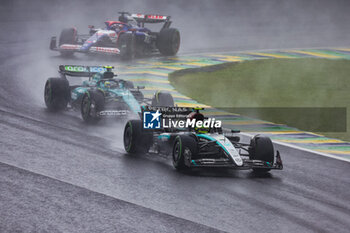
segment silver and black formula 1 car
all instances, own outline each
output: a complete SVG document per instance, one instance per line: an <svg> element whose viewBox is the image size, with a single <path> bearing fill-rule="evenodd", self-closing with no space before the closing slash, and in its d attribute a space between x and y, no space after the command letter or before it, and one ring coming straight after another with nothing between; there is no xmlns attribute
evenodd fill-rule
<svg viewBox="0 0 350 233"><path fill-rule="evenodd" d="M130 14L126 12L120 12L119 21L105 21L105 28L96 28L90 25L90 29L89 34L78 34L76 28L68 28L61 31L58 42L58 47L56 37L51 37L50 48L52 50L58 51L63 55L71 55L75 52L86 53L99 53L113 55L118 55L125 59L129 59L138 56L146 55L159 52L163 55L174 55L178 52L180 44L180 34L178 30L174 28L170 28L171 23L170 16L148 14ZM164 23L160 31L155 32L146 27L144 23Z"/></svg>
<svg viewBox="0 0 350 233"><path fill-rule="evenodd" d="M90 66L68 65L59 65L59 71L60 77L54 78L49 78L45 84L44 95L45 103L49 111L59 111L67 109L79 110L84 121L88 123L96 123L101 119L105 117L115 117L124 118L132 116L139 115L140 109L140 105L149 104L156 106L166 105L173 106L174 102L172 96L168 93L160 92L156 92L153 98L145 98L143 94L140 90L145 86L137 86L136 89L131 81L115 78L116 75L112 72L113 67L109 66ZM86 78L81 84L74 85L70 85L67 76L72 77L80 77L79 79Z"/></svg>
<svg viewBox="0 0 350 233"><path fill-rule="evenodd" d="M275 154L273 145L270 138L258 135L252 138L249 144L241 143L240 137L235 134L241 131L232 131L229 133L223 133L221 128L203 128L197 129L192 127L186 128L158 129L144 129L143 124L141 120L131 120L127 122L124 131L124 147L127 153L155 153L167 155L172 155L172 159L174 167L179 170L183 170L191 168L210 167L217 167L239 169L251 169L255 172L261 173L265 173L273 169L283 169L282 161L279 152ZM198 121L204 120L204 116L195 109L195 114L191 115Z"/></svg>

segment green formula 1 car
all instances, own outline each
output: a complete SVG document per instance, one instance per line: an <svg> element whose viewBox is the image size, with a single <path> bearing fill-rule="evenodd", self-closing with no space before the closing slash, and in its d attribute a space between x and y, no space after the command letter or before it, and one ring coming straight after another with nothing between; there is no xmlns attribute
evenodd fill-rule
<svg viewBox="0 0 350 233"><path fill-rule="evenodd" d="M89 66L67 65L59 65L59 71L60 77L49 78L45 84L44 97L45 103L49 111L59 111L69 109L79 110L84 121L88 123L96 123L101 119L105 117L127 117L131 115L138 115L140 111L140 106L146 104L151 104L155 106L174 106L174 101L172 97L169 93L160 92L156 92L153 98L145 98L141 90L145 86L140 86L134 87L134 84L130 81L115 78L116 76L112 71L113 67L109 66ZM71 85L67 77L79 78L71 81L78 81L82 80L82 84Z"/></svg>

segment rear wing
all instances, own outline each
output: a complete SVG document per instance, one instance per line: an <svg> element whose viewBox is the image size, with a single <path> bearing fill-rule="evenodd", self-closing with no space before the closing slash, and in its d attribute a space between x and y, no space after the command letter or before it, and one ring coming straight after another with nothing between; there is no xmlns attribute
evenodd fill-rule
<svg viewBox="0 0 350 233"><path fill-rule="evenodd" d="M59 73L70 76L81 77L90 77L95 74L98 73L103 72L110 71L115 67L109 66L92 66L72 65L60 65L59 68Z"/></svg>
<svg viewBox="0 0 350 233"><path fill-rule="evenodd" d="M138 23L141 23L141 26L144 27L144 24L147 23L160 23L165 22L163 28L167 28L170 27L171 22L170 20L170 16L159 15L153 14L131 14L131 17L135 19Z"/></svg>

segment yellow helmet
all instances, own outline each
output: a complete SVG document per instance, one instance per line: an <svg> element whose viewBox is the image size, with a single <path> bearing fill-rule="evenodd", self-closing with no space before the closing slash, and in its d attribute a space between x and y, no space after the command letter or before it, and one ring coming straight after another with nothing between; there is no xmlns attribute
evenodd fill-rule
<svg viewBox="0 0 350 233"><path fill-rule="evenodd" d="M110 88L111 87L111 83L109 81L105 81L104 84L105 89L106 88Z"/></svg>

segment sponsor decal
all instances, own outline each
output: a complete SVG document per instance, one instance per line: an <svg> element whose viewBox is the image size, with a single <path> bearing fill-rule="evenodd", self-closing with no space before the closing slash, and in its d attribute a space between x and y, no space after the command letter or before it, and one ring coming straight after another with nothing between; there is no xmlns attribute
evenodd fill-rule
<svg viewBox="0 0 350 233"><path fill-rule="evenodd" d="M104 67L100 66L88 66L70 65L65 65L64 68L65 71L76 72L94 72L92 73L104 72L108 70Z"/></svg>
<svg viewBox="0 0 350 233"><path fill-rule="evenodd" d="M77 66L67 65L64 67L66 71L77 72L88 72L87 67L83 66Z"/></svg>
<svg viewBox="0 0 350 233"><path fill-rule="evenodd" d="M135 18L145 18L145 15L143 14L132 14L132 17Z"/></svg>
<svg viewBox="0 0 350 233"><path fill-rule="evenodd" d="M147 15L147 18L152 19L166 19L167 17L168 16L154 15Z"/></svg>
<svg viewBox="0 0 350 233"><path fill-rule="evenodd" d="M96 114L99 116L107 116L105 117L112 116L121 116L126 115L130 112L127 110L103 110L105 111L101 111Z"/></svg>
<svg viewBox="0 0 350 233"><path fill-rule="evenodd" d="M91 47L90 50L92 52L100 52L107 53L118 54L120 53L119 49L115 48L101 47Z"/></svg>
<svg viewBox="0 0 350 233"><path fill-rule="evenodd" d="M93 66L91 67L90 68L90 72L96 73L103 72L107 71L107 68L103 67L95 66L97 67Z"/></svg>

